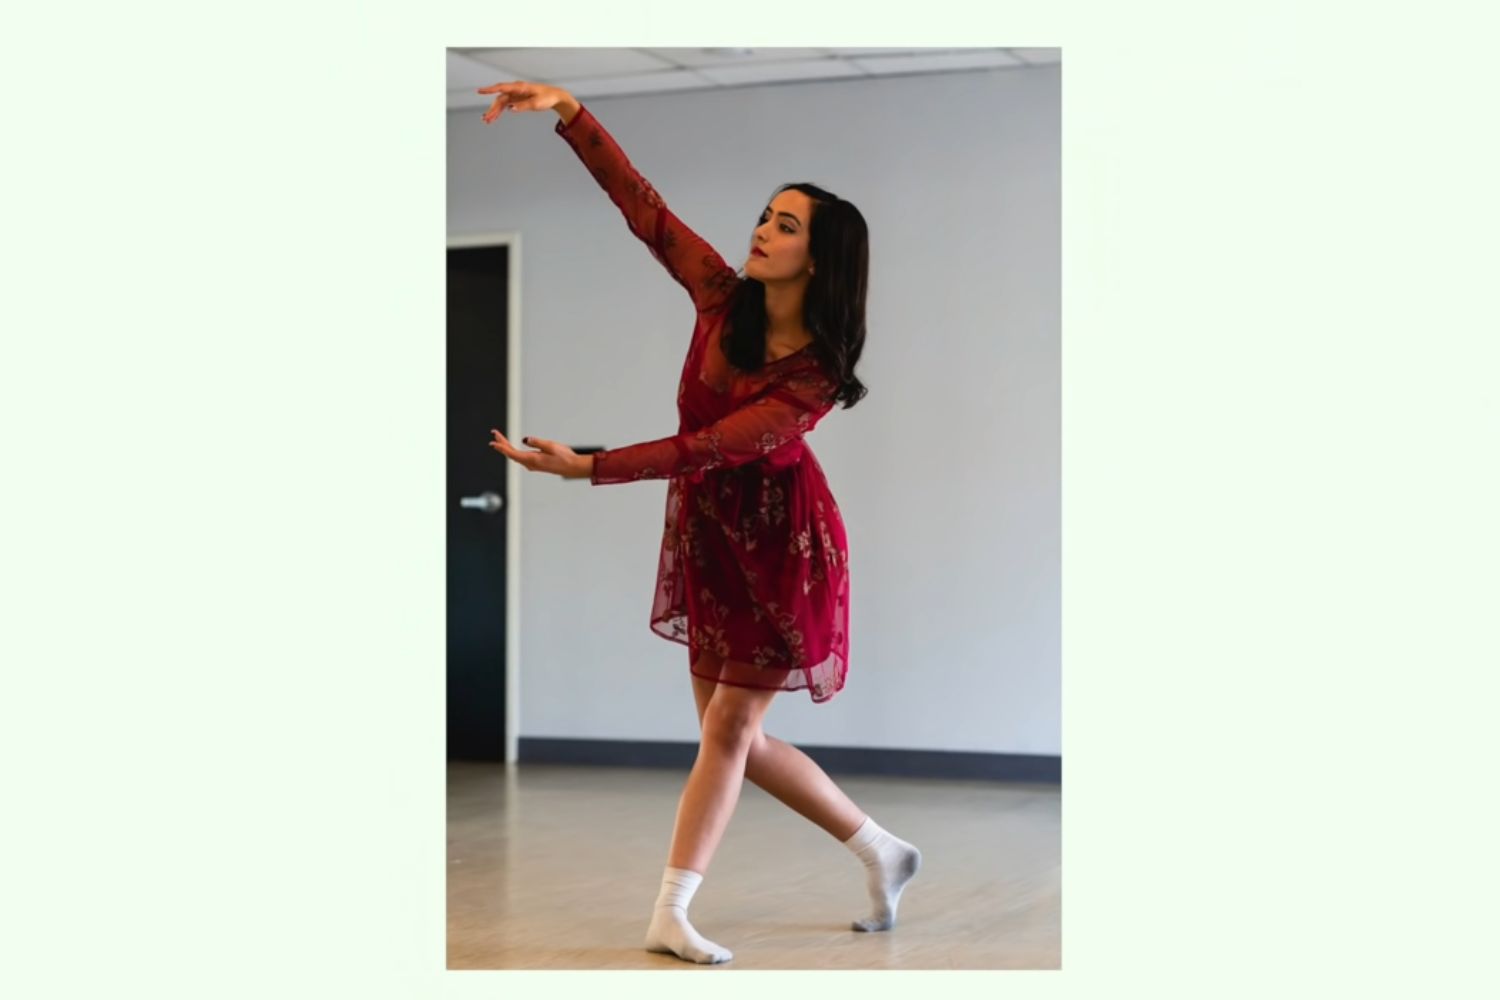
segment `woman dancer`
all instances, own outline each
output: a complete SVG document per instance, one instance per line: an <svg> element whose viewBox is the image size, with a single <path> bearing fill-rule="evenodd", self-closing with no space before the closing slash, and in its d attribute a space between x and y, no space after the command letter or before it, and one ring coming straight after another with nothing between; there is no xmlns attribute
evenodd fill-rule
<svg viewBox="0 0 1500 1000"><path fill-rule="evenodd" d="M699 751L681 797L661 890L647 931L645 948L699 963L727 962L733 953L699 934L687 919L688 903L702 880L747 778L845 844L865 865L872 912L851 925L857 931L882 931L894 926L899 896L920 865L920 851L876 825L805 753L763 732L761 722L777 690L806 690L814 702L825 702L842 689L846 675L849 578L846 534L839 508L804 437L837 402L851 408L867 391L852 371L863 347L868 247L865 220L852 204L812 184L784 184L758 217L742 276L675 216L588 109L562 88L518 80L478 89L497 96L482 118L489 125L507 111L557 111L560 134L625 217L628 226L691 296L698 316L678 387L679 434L581 456L559 442L527 436L525 452L494 430L490 446L529 470L609 484L668 478L666 514L650 628L660 636L686 645L701 733Z"/></svg>

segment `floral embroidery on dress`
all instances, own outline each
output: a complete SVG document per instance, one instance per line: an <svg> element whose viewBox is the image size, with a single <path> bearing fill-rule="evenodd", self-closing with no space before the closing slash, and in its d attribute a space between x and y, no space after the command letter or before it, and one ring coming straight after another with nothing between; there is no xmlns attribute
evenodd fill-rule
<svg viewBox="0 0 1500 1000"><path fill-rule="evenodd" d="M721 298L725 298L738 286L739 278L733 270L716 266L722 263L722 259L715 256L705 255L701 263L709 273L704 282Z"/></svg>
<svg viewBox="0 0 1500 1000"><path fill-rule="evenodd" d="M741 540L739 534L733 529L723 523L718 511L708 497L702 493L698 493L696 497L699 510L706 517L720 524L728 536L738 544Z"/></svg>
<svg viewBox="0 0 1500 1000"><path fill-rule="evenodd" d="M701 568L706 568L707 564L705 556L697 540L698 523L696 518L689 512L685 520L679 540L680 553L686 558L691 558L695 564Z"/></svg>
<svg viewBox="0 0 1500 1000"><path fill-rule="evenodd" d="M696 432L694 436L697 441L708 446L711 455L701 463L700 468L707 470L719 467L724 464L725 458L721 450L722 432L710 426Z"/></svg>
<svg viewBox="0 0 1500 1000"><path fill-rule="evenodd" d="M808 576L804 578L802 586L804 595L809 594L813 586L824 583L826 579L821 562L815 560L811 565L811 570Z"/></svg>
<svg viewBox="0 0 1500 1000"><path fill-rule="evenodd" d="M793 534L788 551L792 554L799 554L806 558L810 558L811 552L810 530L804 529Z"/></svg>
<svg viewBox="0 0 1500 1000"><path fill-rule="evenodd" d="M795 615L790 612L781 611L777 602L767 602L767 609L770 613L773 623L780 633L789 650L789 659L793 668L801 668L803 664L803 633L797 626Z"/></svg>
<svg viewBox="0 0 1500 1000"><path fill-rule="evenodd" d="M758 667L766 667L780 660L780 655L774 650L768 647L763 646L759 646L754 649L752 654L753 658L752 662Z"/></svg>
<svg viewBox="0 0 1500 1000"><path fill-rule="evenodd" d="M730 649L723 624L729 613L729 609L715 599L709 589L705 587L700 591L700 599L714 617L717 624L701 622L691 626L695 644L699 649L710 648L720 657L730 657Z"/></svg>
<svg viewBox="0 0 1500 1000"><path fill-rule="evenodd" d="M759 513L762 523L768 527L782 524L787 518L784 491L777 482L768 477L763 477Z"/></svg>

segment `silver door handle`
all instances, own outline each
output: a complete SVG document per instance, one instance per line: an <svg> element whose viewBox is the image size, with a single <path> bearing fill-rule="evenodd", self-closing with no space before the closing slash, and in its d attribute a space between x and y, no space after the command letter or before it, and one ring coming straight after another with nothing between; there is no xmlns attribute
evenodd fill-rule
<svg viewBox="0 0 1500 1000"><path fill-rule="evenodd" d="M486 492L478 496L470 497L462 497L460 501L461 507L469 509L477 509L492 514L500 510L503 505L503 500L499 495L493 492Z"/></svg>

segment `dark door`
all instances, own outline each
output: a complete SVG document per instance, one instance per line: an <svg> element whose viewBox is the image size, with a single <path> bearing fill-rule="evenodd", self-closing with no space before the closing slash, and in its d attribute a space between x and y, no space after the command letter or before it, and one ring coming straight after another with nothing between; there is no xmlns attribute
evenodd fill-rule
<svg viewBox="0 0 1500 1000"><path fill-rule="evenodd" d="M488 446L491 427L512 434L507 424L508 246L450 249L447 253L447 459L446 463L447 647L447 755L450 760L503 760L505 744L506 534L506 458Z"/></svg>

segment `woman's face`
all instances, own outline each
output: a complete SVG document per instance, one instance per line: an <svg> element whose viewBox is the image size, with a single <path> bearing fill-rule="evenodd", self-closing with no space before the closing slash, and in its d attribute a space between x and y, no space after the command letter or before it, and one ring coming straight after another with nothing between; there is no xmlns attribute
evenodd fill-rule
<svg viewBox="0 0 1500 1000"><path fill-rule="evenodd" d="M807 280L810 266L814 266L809 254L809 226L814 204L813 199L799 191L790 189L778 194L762 213L752 235L751 248L745 264L745 275L766 282Z"/></svg>

